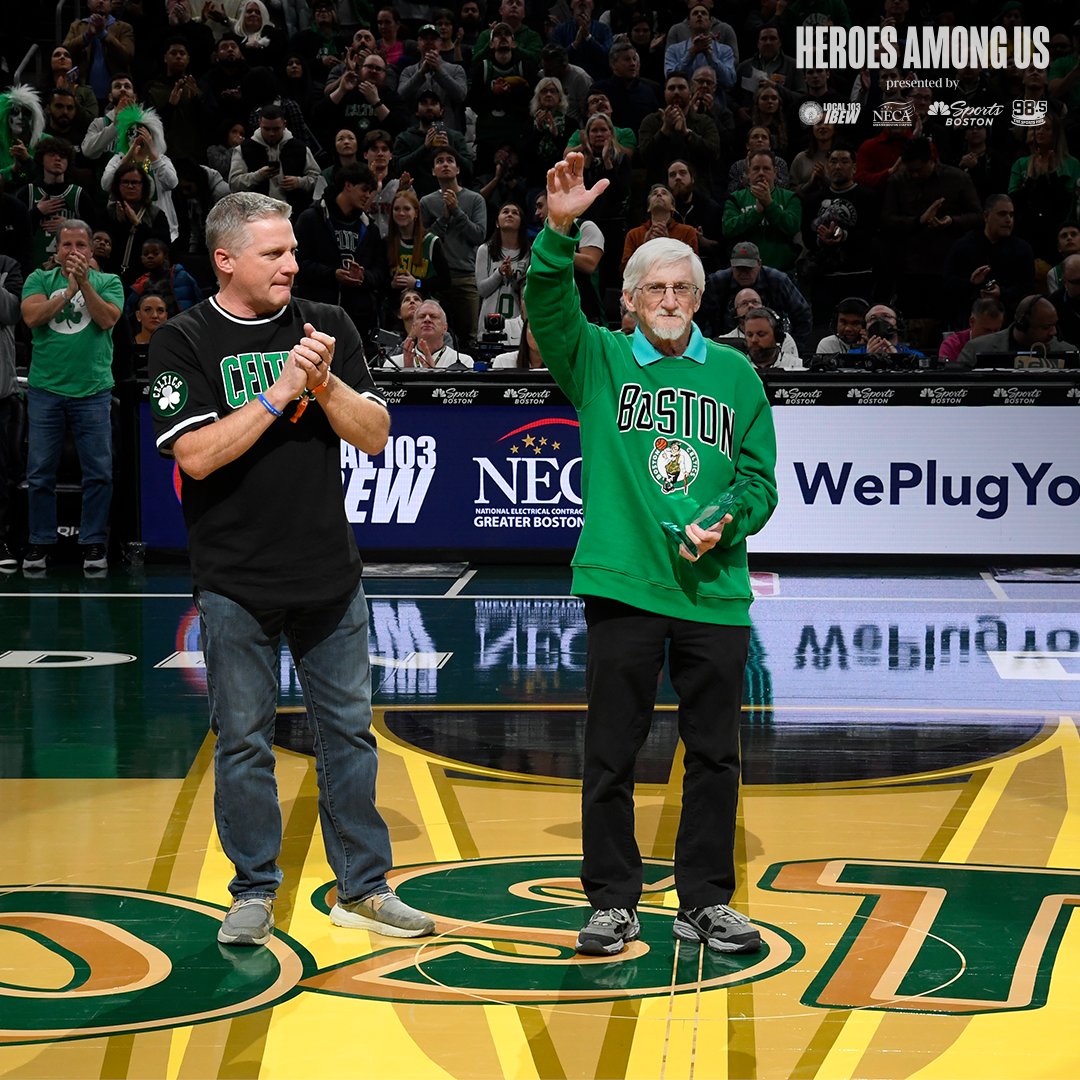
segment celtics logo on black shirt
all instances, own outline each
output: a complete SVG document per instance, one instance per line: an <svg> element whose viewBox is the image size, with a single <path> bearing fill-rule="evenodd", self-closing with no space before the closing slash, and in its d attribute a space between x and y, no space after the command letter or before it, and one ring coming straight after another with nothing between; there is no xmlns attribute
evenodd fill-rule
<svg viewBox="0 0 1080 1080"><path fill-rule="evenodd" d="M188 396L187 384L177 372L168 371L162 373L155 379L150 391L150 404L156 416L168 417L179 413L185 406Z"/></svg>

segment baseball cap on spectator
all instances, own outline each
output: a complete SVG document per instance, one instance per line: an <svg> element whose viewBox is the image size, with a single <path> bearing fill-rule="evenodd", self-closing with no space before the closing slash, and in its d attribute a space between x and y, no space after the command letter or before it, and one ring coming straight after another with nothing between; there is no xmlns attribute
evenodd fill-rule
<svg viewBox="0 0 1080 1080"><path fill-rule="evenodd" d="M315 11L324 9L336 11L337 6L335 0L314 0L311 6L313 12Z"/></svg>
<svg viewBox="0 0 1080 1080"><path fill-rule="evenodd" d="M418 102L423 101L426 99L434 100L442 103L443 100L439 93L430 88L422 91L417 97Z"/></svg>
<svg viewBox="0 0 1080 1080"><path fill-rule="evenodd" d="M759 249L755 244L748 242L740 242L733 247L730 260L730 266L754 267L759 264L761 260Z"/></svg>
<svg viewBox="0 0 1080 1080"><path fill-rule="evenodd" d="M508 23L500 21L494 24L491 30L491 37L500 36L514 36L514 32L512 28Z"/></svg>
<svg viewBox="0 0 1080 1080"><path fill-rule="evenodd" d="M421 26L417 33L417 37L432 36L439 37L440 33L438 29L434 24L429 23Z"/></svg>

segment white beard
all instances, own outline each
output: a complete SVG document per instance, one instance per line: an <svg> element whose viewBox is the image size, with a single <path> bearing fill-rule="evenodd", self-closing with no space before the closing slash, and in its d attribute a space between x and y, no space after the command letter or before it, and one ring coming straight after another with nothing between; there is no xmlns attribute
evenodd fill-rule
<svg viewBox="0 0 1080 1080"><path fill-rule="evenodd" d="M679 339L686 331L689 325L689 319L681 313L679 313L680 322L678 326L668 324L658 325L651 322L648 325L651 332L658 340L669 341L674 341Z"/></svg>

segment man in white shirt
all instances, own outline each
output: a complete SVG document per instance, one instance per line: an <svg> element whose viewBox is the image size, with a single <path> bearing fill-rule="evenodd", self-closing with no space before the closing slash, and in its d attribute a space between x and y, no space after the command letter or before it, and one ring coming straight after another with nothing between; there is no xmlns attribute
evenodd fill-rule
<svg viewBox="0 0 1080 1080"><path fill-rule="evenodd" d="M775 316L770 309L766 309L759 294L753 288L744 288L737 293L734 302L734 308L738 323L737 328L715 340L745 340L749 348L751 343L746 332L745 322L751 312L768 311ZM782 336L777 359L770 366L784 370L803 370L803 365L795 342L790 334L784 333L781 325L779 329ZM772 348L777 346L777 330L770 323L769 328L772 332L772 339L762 346L759 342L759 347ZM763 327L755 326L755 330L761 331Z"/></svg>
<svg viewBox="0 0 1080 1080"><path fill-rule="evenodd" d="M405 339L402 352L391 357L392 364L403 369L445 369L455 365L462 365L471 369L474 361L472 356L458 351L451 346L446 313L438 301L426 300L416 309L413 320L413 334Z"/></svg>

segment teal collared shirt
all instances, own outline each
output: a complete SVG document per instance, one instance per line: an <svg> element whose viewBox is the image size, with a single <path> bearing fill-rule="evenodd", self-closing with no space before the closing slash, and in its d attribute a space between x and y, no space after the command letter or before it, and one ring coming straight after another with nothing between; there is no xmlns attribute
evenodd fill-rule
<svg viewBox="0 0 1080 1080"><path fill-rule="evenodd" d="M640 367L645 367L652 363L665 358L666 354L659 352L648 340L638 326L631 337L631 347L634 358ZM703 335L696 324L692 324L692 329L688 344L683 356L696 362L702 364L706 362L706 343Z"/></svg>

